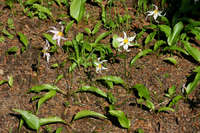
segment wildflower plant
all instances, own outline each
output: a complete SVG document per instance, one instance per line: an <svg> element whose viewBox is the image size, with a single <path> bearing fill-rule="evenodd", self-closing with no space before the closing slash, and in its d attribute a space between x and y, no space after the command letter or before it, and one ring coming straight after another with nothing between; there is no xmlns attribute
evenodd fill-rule
<svg viewBox="0 0 200 133"><path fill-rule="evenodd" d="M101 62L100 58L101 57L99 57L97 62L94 62L94 63L96 67L96 73L101 73L102 70L107 70L108 68L103 67L102 63L103 64L105 62L107 62L107 60L102 60Z"/></svg>

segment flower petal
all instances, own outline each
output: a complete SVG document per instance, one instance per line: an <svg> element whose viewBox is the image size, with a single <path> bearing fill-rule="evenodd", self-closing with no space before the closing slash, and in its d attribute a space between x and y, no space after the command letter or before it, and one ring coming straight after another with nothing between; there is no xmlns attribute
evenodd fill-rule
<svg viewBox="0 0 200 133"><path fill-rule="evenodd" d="M115 39L119 42L123 42L124 39L120 37L119 37Z"/></svg>

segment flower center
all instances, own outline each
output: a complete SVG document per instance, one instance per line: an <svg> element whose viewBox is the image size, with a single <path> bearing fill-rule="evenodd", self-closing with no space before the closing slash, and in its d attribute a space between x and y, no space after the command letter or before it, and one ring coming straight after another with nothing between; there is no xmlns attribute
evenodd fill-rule
<svg viewBox="0 0 200 133"><path fill-rule="evenodd" d="M99 64L98 67L100 70L102 68L102 64Z"/></svg>
<svg viewBox="0 0 200 133"><path fill-rule="evenodd" d="M128 43L128 39L127 38L122 41L126 44Z"/></svg>
<svg viewBox="0 0 200 133"><path fill-rule="evenodd" d="M57 36L58 36L62 37L63 35L63 33L62 32L58 32Z"/></svg>
<svg viewBox="0 0 200 133"><path fill-rule="evenodd" d="M158 9L154 10L154 14L158 14L158 10L156 10Z"/></svg>

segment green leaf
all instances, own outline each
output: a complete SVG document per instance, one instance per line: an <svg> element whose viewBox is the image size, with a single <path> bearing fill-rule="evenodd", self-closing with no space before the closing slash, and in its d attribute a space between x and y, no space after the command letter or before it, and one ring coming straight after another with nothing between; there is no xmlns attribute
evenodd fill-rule
<svg viewBox="0 0 200 133"><path fill-rule="evenodd" d="M107 36L112 32L109 31L107 32L105 32L101 34L98 36L97 37L95 41L95 43L97 43L101 40Z"/></svg>
<svg viewBox="0 0 200 133"><path fill-rule="evenodd" d="M74 22L74 20L73 20L69 22L65 28L64 32L65 34L69 31L72 26Z"/></svg>
<svg viewBox="0 0 200 133"><path fill-rule="evenodd" d="M132 87L136 89L137 89L139 97L141 98L145 98L146 100L150 100L151 99L149 91L143 84L137 84Z"/></svg>
<svg viewBox="0 0 200 133"><path fill-rule="evenodd" d="M92 32L89 28L84 28L84 29L89 36Z"/></svg>
<svg viewBox="0 0 200 133"><path fill-rule="evenodd" d="M57 40L53 40L51 35L47 34L48 33L43 33L43 37L49 41L47 42L49 42L55 46L57 46L56 41Z"/></svg>
<svg viewBox="0 0 200 133"><path fill-rule="evenodd" d="M0 86L1 85L8 82L7 80L1 80L0 82Z"/></svg>
<svg viewBox="0 0 200 133"><path fill-rule="evenodd" d="M176 43L177 39L178 41L178 36L179 36L181 32L184 27L183 23L181 21L177 23L173 28L173 30L172 35L171 33L167 40L169 46L174 45L172 44Z"/></svg>
<svg viewBox="0 0 200 133"><path fill-rule="evenodd" d="M54 82L54 84L55 84L65 76L62 74L60 74L60 76L59 74Z"/></svg>
<svg viewBox="0 0 200 133"><path fill-rule="evenodd" d="M155 108L154 104L149 100L146 100L145 103L148 108L154 110Z"/></svg>
<svg viewBox="0 0 200 133"><path fill-rule="evenodd" d="M61 6L61 0L55 0L58 5Z"/></svg>
<svg viewBox="0 0 200 133"><path fill-rule="evenodd" d="M49 99L55 96L56 95L56 91L54 90L52 90L50 91L40 98L37 104L37 113L39 109L42 104Z"/></svg>
<svg viewBox="0 0 200 133"><path fill-rule="evenodd" d="M43 118L39 119L39 122L41 126L44 125L52 123L65 123L63 124L67 123L59 117L56 116L54 117Z"/></svg>
<svg viewBox="0 0 200 133"><path fill-rule="evenodd" d="M57 128L55 133L62 133L62 129L64 128L60 127L58 128Z"/></svg>
<svg viewBox="0 0 200 133"><path fill-rule="evenodd" d="M113 82L109 81L105 81L105 82L108 86L109 88L113 89Z"/></svg>
<svg viewBox="0 0 200 133"><path fill-rule="evenodd" d="M120 45L119 41L117 41L118 36L115 34L114 33L112 40L112 46L116 49L118 49Z"/></svg>
<svg viewBox="0 0 200 133"><path fill-rule="evenodd" d="M155 31L153 32L152 32L146 37L145 41L145 45L152 41L153 41L154 38L157 32Z"/></svg>
<svg viewBox="0 0 200 133"><path fill-rule="evenodd" d="M171 57L166 57L168 58L163 59L170 62L175 65L177 64L177 62L175 58Z"/></svg>
<svg viewBox="0 0 200 133"><path fill-rule="evenodd" d="M111 104L115 104L117 100L110 91L109 93L108 91L107 95L108 99Z"/></svg>
<svg viewBox="0 0 200 133"><path fill-rule="evenodd" d="M175 96L177 97L174 97L168 106L168 107L172 107L173 105L177 104L178 101L182 99L183 96L179 95Z"/></svg>
<svg viewBox="0 0 200 133"><path fill-rule="evenodd" d="M98 88L90 86L81 86L83 87L79 88L77 92L90 92L95 93L103 97L107 98L107 94L105 92Z"/></svg>
<svg viewBox="0 0 200 133"><path fill-rule="evenodd" d="M173 51L177 51L181 52L186 55L189 55L185 50L175 45L173 45L171 46L166 47L162 50L164 51L168 51L166 50Z"/></svg>
<svg viewBox="0 0 200 133"><path fill-rule="evenodd" d="M28 0L24 2L24 5L31 5L39 1L40 0Z"/></svg>
<svg viewBox="0 0 200 133"><path fill-rule="evenodd" d="M11 109L14 111L20 113L20 114L25 122L28 126L30 128L35 130L39 130L40 126L40 121L38 117L27 111L16 109Z"/></svg>
<svg viewBox="0 0 200 133"><path fill-rule="evenodd" d="M21 42L22 42L26 49L27 49L29 42L27 38L23 33L19 32L17 33Z"/></svg>
<svg viewBox="0 0 200 133"><path fill-rule="evenodd" d="M18 47L14 46L10 48L5 52L9 54L16 53L18 51Z"/></svg>
<svg viewBox="0 0 200 133"><path fill-rule="evenodd" d="M95 117L100 118L107 119L107 117L99 113L92 111L88 110L84 110L79 112L74 116L73 120L76 120L87 117Z"/></svg>
<svg viewBox="0 0 200 133"><path fill-rule="evenodd" d="M173 86L168 89L168 93L170 97L171 96L176 92L176 86L173 85Z"/></svg>
<svg viewBox="0 0 200 133"><path fill-rule="evenodd" d="M133 65L136 61L137 59L148 54L152 52L152 50L150 49L146 49L140 52L131 60L130 65Z"/></svg>
<svg viewBox="0 0 200 133"><path fill-rule="evenodd" d="M49 91L54 90L63 94L66 94L56 86L55 86L48 84L41 84L43 85L38 85L33 87L29 89L29 92L34 92L38 93L39 92L48 90Z"/></svg>
<svg viewBox="0 0 200 133"><path fill-rule="evenodd" d="M197 86L199 82L200 78L200 72L198 72L195 76L194 80L187 85L186 90L187 95L189 95Z"/></svg>
<svg viewBox="0 0 200 133"><path fill-rule="evenodd" d="M167 43L165 42L167 41L160 40L156 41L156 42L154 46L154 49L153 50L155 51L161 46Z"/></svg>
<svg viewBox="0 0 200 133"><path fill-rule="evenodd" d="M85 4L86 0L72 0L70 7L70 13L71 17L72 17L78 22L81 20L84 14L85 10Z"/></svg>
<svg viewBox="0 0 200 133"><path fill-rule="evenodd" d="M92 29L92 33L93 35L97 33L99 30L101 26L101 21L98 21L93 30Z"/></svg>
<svg viewBox="0 0 200 133"><path fill-rule="evenodd" d="M11 34L4 28L2 31L3 34L7 36L8 36L9 39L13 39L15 37Z"/></svg>
<svg viewBox="0 0 200 133"><path fill-rule="evenodd" d="M123 112L120 110L109 110L110 115L111 115L115 117L117 117L118 120L120 124L123 128L130 128L131 123L129 119L128 119L124 113L125 112Z"/></svg>
<svg viewBox="0 0 200 133"><path fill-rule="evenodd" d="M33 4L33 6L32 7L36 9L40 12L47 14L49 17L53 17L53 16L50 10L47 8L39 4Z"/></svg>
<svg viewBox="0 0 200 133"><path fill-rule="evenodd" d="M158 112L169 111L175 112L173 111L176 111L172 108L168 107L162 107L160 108L159 108Z"/></svg>
<svg viewBox="0 0 200 133"><path fill-rule="evenodd" d="M11 88L13 85L13 76L9 76L8 79L8 84Z"/></svg>
<svg viewBox="0 0 200 133"><path fill-rule="evenodd" d="M105 76L97 79L100 80L104 80L108 82L112 82L116 84L119 84L124 85L125 84L124 80L119 77L115 76Z"/></svg>
<svg viewBox="0 0 200 133"><path fill-rule="evenodd" d="M171 28L167 25L158 25L158 26L162 32L164 32L167 38L170 36L171 32Z"/></svg>
<svg viewBox="0 0 200 133"><path fill-rule="evenodd" d="M196 61L200 62L200 51L196 48L191 46L189 42L187 41L182 41L182 43L183 43L186 50Z"/></svg>

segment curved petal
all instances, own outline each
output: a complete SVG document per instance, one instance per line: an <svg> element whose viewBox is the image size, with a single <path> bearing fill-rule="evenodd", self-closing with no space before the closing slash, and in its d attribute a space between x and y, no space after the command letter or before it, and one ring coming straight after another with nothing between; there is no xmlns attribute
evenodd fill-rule
<svg viewBox="0 0 200 133"><path fill-rule="evenodd" d="M123 46L124 50L126 50L127 52L128 48L128 44L127 44Z"/></svg>
<svg viewBox="0 0 200 133"><path fill-rule="evenodd" d="M58 34L58 31L56 30L50 30L46 32L50 32L55 34Z"/></svg>
<svg viewBox="0 0 200 133"><path fill-rule="evenodd" d="M154 6L157 11L158 9L158 5L157 7L154 3L153 6Z"/></svg>
<svg viewBox="0 0 200 133"><path fill-rule="evenodd" d="M134 40L136 36L135 34L133 37L129 37L128 40L130 42Z"/></svg>
<svg viewBox="0 0 200 133"><path fill-rule="evenodd" d="M125 32L123 30L124 38L127 38L127 36Z"/></svg>
<svg viewBox="0 0 200 133"><path fill-rule="evenodd" d="M103 60L99 62L101 63L99 64L105 63L103 62L107 62L107 60Z"/></svg>
<svg viewBox="0 0 200 133"><path fill-rule="evenodd" d="M115 39L119 42L123 42L124 39L120 37L119 37Z"/></svg>

